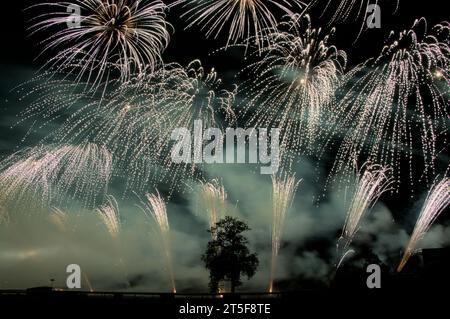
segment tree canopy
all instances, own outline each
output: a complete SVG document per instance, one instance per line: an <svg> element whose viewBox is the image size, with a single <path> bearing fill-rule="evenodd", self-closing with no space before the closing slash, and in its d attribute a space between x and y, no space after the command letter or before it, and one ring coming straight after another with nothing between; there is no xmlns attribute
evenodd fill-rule
<svg viewBox="0 0 450 319"><path fill-rule="evenodd" d="M249 226L245 223L233 217L228 216L215 224L209 231L212 235L213 239L209 242L205 253L202 257L205 266L210 272L210 291L217 292L219 282L222 280L227 280L231 282L231 292L235 293L235 288L242 285L241 276L244 275L249 279L254 275L259 263L256 253L250 253L248 246L248 239L241 234L244 232L250 230Z"/></svg>

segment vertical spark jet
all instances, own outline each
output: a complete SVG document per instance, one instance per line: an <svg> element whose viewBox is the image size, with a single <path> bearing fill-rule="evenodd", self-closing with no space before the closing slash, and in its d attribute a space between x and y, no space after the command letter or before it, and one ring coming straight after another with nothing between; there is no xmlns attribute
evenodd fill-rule
<svg viewBox="0 0 450 319"><path fill-rule="evenodd" d="M417 248L419 242L429 230L432 225L444 210L450 204L450 178L444 178L443 180L433 186L430 190L423 207L419 216L412 235L404 253L403 257L397 269L397 272L401 272L404 267Z"/></svg>
<svg viewBox="0 0 450 319"><path fill-rule="evenodd" d="M376 164L366 163L358 173L356 177L356 181L354 194L348 210L342 234L337 243L337 250L340 260L337 265L337 269L341 265L343 260L349 253L348 249L360 227L362 219L367 216L382 194L390 190L393 182L391 175L391 169Z"/></svg>
<svg viewBox="0 0 450 319"><path fill-rule="evenodd" d="M105 225L108 232L113 240L113 243L115 246L116 251L120 252L122 251L121 242L119 237L121 230L120 216L119 212L119 208L118 204L116 200L113 196L109 195L107 198L107 203L97 209L96 211ZM122 270L126 279L128 275L126 268L125 262L121 256L119 256L119 266ZM127 280L127 285L129 285L128 278Z"/></svg>
<svg viewBox="0 0 450 319"><path fill-rule="evenodd" d="M273 292L273 283L276 270L276 265L285 221L286 215L292 204L296 191L301 180L297 181L294 175L291 176L287 175L276 176L272 175L272 188L273 186L272 195L273 213L272 236L272 251L271 266L269 288L269 292Z"/></svg>
<svg viewBox="0 0 450 319"><path fill-rule="evenodd" d="M226 212L225 205L227 194L223 185L221 185L219 181L213 179L213 181L201 184L201 201L203 205L202 209L204 209L208 216L209 224L211 231L218 221L225 217ZM215 234L211 233L213 239L215 238Z"/></svg>
<svg viewBox="0 0 450 319"><path fill-rule="evenodd" d="M171 284L173 293L176 293L175 277L173 267L172 260L169 223L167 213L166 205L159 193L155 194L146 194L146 202L141 201L141 205L139 207L149 219L151 219L155 222L158 227L159 236L162 242L162 246L167 268L169 273L169 277Z"/></svg>

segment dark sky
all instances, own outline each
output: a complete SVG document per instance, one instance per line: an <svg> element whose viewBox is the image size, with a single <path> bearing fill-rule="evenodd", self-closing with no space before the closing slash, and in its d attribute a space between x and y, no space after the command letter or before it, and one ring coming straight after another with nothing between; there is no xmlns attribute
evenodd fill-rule
<svg viewBox="0 0 450 319"><path fill-rule="evenodd" d="M360 25L359 23L347 23L337 25L336 42L339 47L344 49L348 52L352 64L358 63L371 56L375 55L381 48L384 40L391 30L402 30L411 26L415 18L426 17L430 26L449 18L448 12L442 0L414 1L400 0L399 10L393 15L396 0L379 0L382 10L382 28L369 30L354 44L355 35ZM0 60L2 64L30 64L35 63L39 64L44 62L40 60L33 62L40 51L35 38L26 37L29 33L26 29L29 24L29 20L36 11L23 11L28 5L44 1L24 0L15 0L2 2L1 36L3 45L0 51ZM229 62L222 57L215 59L209 57L209 53L213 50L221 47L224 42L205 39L201 30L194 28L184 32L185 21L178 18L180 9L173 9L168 18L176 30L172 37L172 40L164 56L167 61L187 62L195 58L200 58L207 63L214 62L220 73L221 69L229 68ZM313 16L313 24L317 26L317 18L321 15L321 11L318 7ZM323 16L322 21L327 18Z"/></svg>

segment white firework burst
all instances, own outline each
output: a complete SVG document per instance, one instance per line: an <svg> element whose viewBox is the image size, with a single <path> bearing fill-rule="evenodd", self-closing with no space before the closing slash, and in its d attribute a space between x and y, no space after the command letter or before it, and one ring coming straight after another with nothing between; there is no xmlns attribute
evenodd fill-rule
<svg viewBox="0 0 450 319"><path fill-rule="evenodd" d="M281 140L282 148L298 155L311 153L317 142L324 133L321 121L329 116L334 95L341 82L347 59L345 52L328 43L333 30L328 34L319 29L312 28L309 16L296 15L279 24L279 31L275 30L268 31L267 37L273 40L274 44L262 51L262 59L251 65L244 71L250 71L250 75L257 78L251 80L246 91L247 97L244 101L244 112L240 115L247 120L249 126L264 127L277 127L281 129Z"/></svg>
<svg viewBox="0 0 450 319"><path fill-rule="evenodd" d="M335 133L344 137L338 149L333 172L346 176L345 172L351 174L352 168L348 165L355 156L359 161L367 160L394 168L396 173L396 180L400 180L401 162L408 161L411 183L415 182L411 173L416 170L420 174L420 178L428 182L428 178L435 175L435 162L440 150L439 143L446 145L448 126L448 98L450 78L450 48L449 44L450 24L445 23L435 26L430 34L426 34L426 20L420 19L415 22L413 29L401 32L397 37L393 31L387 44L377 58L369 60L351 71L334 113L330 114L337 128ZM419 151L416 164L412 155ZM418 33L421 27L425 30L423 35Z"/></svg>
<svg viewBox="0 0 450 319"><path fill-rule="evenodd" d="M154 72L142 73L122 84L120 88L102 97L100 101L88 94L73 89L73 85L65 82L54 91L43 84L38 93L38 97L22 115L24 121L38 121L45 117L46 122L41 127L58 120L66 113L65 120L46 140L58 143L81 143L87 141L107 146L115 158L115 175L125 176L127 190L143 192L148 186L160 182L168 182L173 189L179 186L180 180L197 174L199 164L174 163L172 159L173 140L171 136L175 129L184 128L193 131L195 120L201 120L204 128L220 128L235 122L233 107L237 90L236 85L229 89L225 89L215 69L206 72L199 60L194 60L185 67L175 63L168 64Z"/></svg>
<svg viewBox="0 0 450 319"><path fill-rule="evenodd" d="M33 18L31 28L32 34L54 32L42 42L43 48L42 55L48 51L57 51L56 56L46 63L57 70L77 68L78 80L85 76L97 85L115 74L110 72L111 68L120 75L120 80L127 80L132 73L141 71L145 68L155 69L162 61L161 54L168 44L170 36L168 29L170 25L165 20L166 5L160 0L71 0L66 2L48 2L35 5L29 8L42 8L48 12Z"/></svg>

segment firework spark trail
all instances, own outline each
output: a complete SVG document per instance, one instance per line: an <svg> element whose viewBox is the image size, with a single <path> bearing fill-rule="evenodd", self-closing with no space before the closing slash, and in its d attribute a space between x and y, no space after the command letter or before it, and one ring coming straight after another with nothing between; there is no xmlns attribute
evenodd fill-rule
<svg viewBox="0 0 450 319"><path fill-rule="evenodd" d="M78 91L72 92L73 86L69 83L61 85L56 92L50 89L39 89L40 96L26 111L21 114L24 120L37 120L43 116L46 120L44 127L60 117L61 112L71 112L62 125L45 140L60 143L78 143L87 141L107 146L116 159L114 175L119 175L125 178L127 191L143 192L148 186L163 181L168 182L172 188L177 188L181 180L187 176L194 176L198 171L199 164L174 163L172 159L172 134L175 129L186 128L192 131L195 120L202 120L204 128L221 128L223 120L229 127L235 120L233 106L237 90L235 85L231 91L223 88L221 80L214 69L206 71L199 60L193 60L186 68L176 63L168 64L155 72L143 73L134 77L112 92L103 96L101 102ZM159 168L161 174L154 175Z"/></svg>
<svg viewBox="0 0 450 319"><path fill-rule="evenodd" d="M225 0L209 0L205 1L191 0L178 0L173 5L182 5L187 10L181 17L186 19L189 24L187 28L197 25L201 26L202 31L206 29L206 37L212 37L217 38L220 34L225 33L225 26L229 27L226 47L240 42L245 39L247 47L251 43L256 45L258 49L271 45L270 38L266 34L277 27L277 20L274 13L280 13L284 15L292 15L304 6L303 2L298 0L288 1L283 0L279 1L243 0L237 0L233 1Z"/></svg>
<svg viewBox="0 0 450 319"><path fill-rule="evenodd" d="M377 4L379 0L338 0L339 3L336 9L335 7L329 5L334 1L328 0L324 10L326 11L333 8L334 12L330 20L329 19L329 24L332 25L338 22L342 22L347 20L353 17L357 20L362 16L366 17L367 7L372 4ZM307 10L312 7L319 5L323 5L324 1L317 0L313 0L308 6Z"/></svg>
<svg viewBox="0 0 450 319"><path fill-rule="evenodd" d="M153 194L146 194L146 202L142 201L139 207L144 213L147 217L151 219L156 223L158 227L158 231L162 242L163 253L165 258L173 293L176 293L175 277L173 267L171 250L170 233L169 220L168 222L166 204L158 192L157 195Z"/></svg>
<svg viewBox="0 0 450 319"><path fill-rule="evenodd" d="M129 277L126 264L121 254L123 250L122 242L119 238L121 231L122 227L120 219L119 205L113 195L109 195L105 198L107 199L105 204L96 209L96 212L102 221L111 237L113 240L113 245L117 255L118 255L118 266L121 270L124 276L127 285L130 286L130 282L128 280Z"/></svg>
<svg viewBox="0 0 450 319"><path fill-rule="evenodd" d="M114 197L109 195L107 198L107 203L97 209L96 212L102 221L112 238L117 239L119 235L121 228L118 203Z"/></svg>
<svg viewBox="0 0 450 319"><path fill-rule="evenodd" d="M429 192L417 221L413 232L405 251L402 259L397 269L397 272L401 272L411 256L414 254L421 240L429 230L435 221L450 203L450 178L444 178L443 180L433 186Z"/></svg>
<svg viewBox="0 0 450 319"><path fill-rule="evenodd" d="M16 88L17 93L19 96L19 101L23 101L26 105L25 109L18 114L20 119L13 127L23 125L26 121L43 122L37 127L41 128L48 124L60 119L66 113L70 114L74 112L79 108L79 104L97 102L102 98L97 94L90 94L81 88L90 84L84 81L81 85L72 77L67 75L65 70L60 71L48 69L41 72L29 80L23 83Z"/></svg>
<svg viewBox="0 0 450 319"><path fill-rule="evenodd" d="M0 183L2 190L0 197L0 202L6 206L9 201L25 199L29 197L40 199L41 205L49 201L50 194L49 194L47 165L50 157L46 153L44 149L38 148L17 152L0 162Z"/></svg>
<svg viewBox="0 0 450 319"><path fill-rule="evenodd" d="M353 170L348 164L356 154L358 161L367 160L395 168L396 180L400 179L401 161L405 158L409 163L410 184L414 185L413 171L417 168L421 175L419 179L428 182L429 177L435 175L434 163L438 155L439 145L447 140L448 100L450 77L450 48L449 43L450 24L445 23L435 26L429 35L426 31L426 21L421 19L416 21L412 29L403 32L395 39L395 33L391 33L391 39L383 49L379 57L367 61L350 72L346 87L334 113L330 114L333 123L338 124L334 134L343 135L332 171L332 175L338 173L347 176ZM420 160L424 164L414 163L413 155L418 149L421 153ZM422 26L425 30L423 36L417 33ZM417 134L421 138L414 138Z"/></svg>
<svg viewBox="0 0 450 319"><path fill-rule="evenodd" d="M0 163L0 184L2 188L2 201L16 200L21 201L30 198L39 200L43 207L53 204L67 203L71 200L79 201L81 205L87 208L95 206L96 201L103 198L111 176L112 166L112 156L106 148L89 143L77 145L47 146L40 146L20 151L8 157Z"/></svg>
<svg viewBox="0 0 450 319"><path fill-rule="evenodd" d="M57 159L57 165L54 170L50 170L50 182L55 181L55 189L69 190L73 189L73 194L67 193L68 197L74 199L81 198L85 207L92 207L100 196L103 200L103 194L106 193L108 184L111 177L112 165L112 155L105 147L90 143L73 146L72 145L59 147L52 155Z"/></svg>
<svg viewBox="0 0 450 319"><path fill-rule="evenodd" d="M9 223L9 221L10 217L8 212L4 206L3 205L1 201L2 200L0 196L0 226L3 222L5 224Z"/></svg>
<svg viewBox="0 0 450 319"><path fill-rule="evenodd" d="M48 221L58 228L57 229L62 233L66 235L68 231L69 217L69 216L67 212L59 208L53 207L50 212L48 216ZM83 269L83 277L86 284L89 289L90 292L94 292L94 290L89 278L89 276L87 273L86 269Z"/></svg>
<svg viewBox="0 0 450 319"><path fill-rule="evenodd" d="M357 40L361 34L367 27L368 18L374 13L369 6L378 5L380 1L378 0L330 0L326 1L318 0L313 0L308 5L304 12L308 12L315 8L321 8L324 15L329 12L333 11L328 21L329 26L345 22L351 19L355 21L361 21L361 27L360 27ZM396 6L394 12L398 10L400 0L396 0ZM339 2L336 7L335 2Z"/></svg>
<svg viewBox="0 0 450 319"><path fill-rule="evenodd" d="M349 250L347 250L342 256L336 266L336 270L339 269L345 260L347 258L351 255L355 253L355 251L351 249Z"/></svg>
<svg viewBox="0 0 450 319"><path fill-rule="evenodd" d="M221 127L220 121L224 118L227 123L232 123L234 119L234 113L232 107L236 93L236 87L232 92L221 88L221 81L213 68L209 73L205 71L199 60L194 60L186 67L173 63L152 74L144 74L111 98L111 102L106 104L99 113L108 115L105 119L100 119L99 131L93 131L95 140L106 140L112 147L113 153L128 154L132 160L119 161L118 167L123 169L128 177L128 185L140 191L147 187L149 182L152 178L152 172L146 169L154 165L161 165L165 171L165 176L156 179L166 179L172 188L176 188L181 179L196 174L197 164L173 163L171 137L174 129L185 128L192 131L195 120L202 120L205 129L212 127ZM80 126L84 126L86 119L81 118ZM89 117L86 124L94 126L96 122L89 123Z"/></svg>
<svg viewBox="0 0 450 319"><path fill-rule="evenodd" d="M89 277L86 271L84 269L83 274L83 276L86 283L89 289L89 292L94 292L93 286L92 285L89 279Z"/></svg>
<svg viewBox="0 0 450 319"><path fill-rule="evenodd" d="M294 175L290 176L286 174L283 176L272 176L272 201L273 207L272 211L273 215L272 230L272 251L271 266L269 288L269 292L273 292L273 283L276 271L276 265L282 237L286 216L291 206L299 184L301 180L297 181Z"/></svg>
<svg viewBox="0 0 450 319"><path fill-rule="evenodd" d="M90 79L94 79L93 83L98 85L104 80L110 76L109 68L113 66L120 75L120 81L128 80L132 73L141 71L145 68L155 69L162 62L161 53L167 47L170 37L168 29L170 25L165 21L165 12L167 7L162 1L156 0L152 1L146 0L135 1L129 0L72 0L65 2L41 3L30 7L30 9L43 7L47 13L38 15L30 21L34 24L30 28L32 34L43 33L49 30L55 30L51 36L42 41L43 49L41 55L49 51L58 51L57 55L49 61L47 65L59 67L74 66L78 71L79 80L85 75ZM80 9L80 16L70 15L67 10L72 7ZM68 25L71 23L79 25Z"/></svg>
<svg viewBox="0 0 450 319"><path fill-rule="evenodd" d="M241 116L247 119L249 126L264 127L278 127L282 130L281 135L282 148L294 153L294 155L310 153L323 133L323 126L321 122L332 111L331 106L334 94L340 84L347 61L346 53L329 44L329 40L335 30L328 34L319 29L312 28L309 16L294 15L287 20L280 23L278 29L281 31L267 30L267 37L273 40L274 44L262 51L262 59L248 66L243 72L249 72L253 78L247 86L247 96ZM254 113L248 118L250 112Z"/></svg>
<svg viewBox="0 0 450 319"><path fill-rule="evenodd" d="M51 208L51 212L48 217L48 220L54 225L58 228L58 230L64 233L67 232L68 215L67 212L55 207Z"/></svg>
<svg viewBox="0 0 450 319"><path fill-rule="evenodd" d="M366 163L357 174L354 193L347 214L342 234L338 241L337 248L338 256L342 257L339 266L341 263L343 258L347 255L347 251L360 227L361 222L364 217L367 216L382 194L392 189L391 187L393 182L391 176L391 169L374 164Z"/></svg>
<svg viewBox="0 0 450 319"><path fill-rule="evenodd" d="M201 200L203 205L202 210L204 209L207 214L210 227L211 231L215 227L217 222L226 216L226 211L226 203L227 194L223 185L221 185L219 181L213 180L212 182L202 183L201 186ZM214 240L216 234L211 233Z"/></svg>

